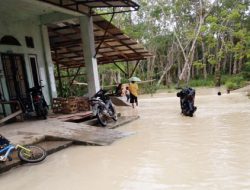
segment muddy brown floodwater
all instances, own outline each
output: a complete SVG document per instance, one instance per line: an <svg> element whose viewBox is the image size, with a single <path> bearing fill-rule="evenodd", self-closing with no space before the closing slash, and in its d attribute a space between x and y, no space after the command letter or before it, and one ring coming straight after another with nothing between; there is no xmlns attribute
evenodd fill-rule
<svg viewBox="0 0 250 190"><path fill-rule="evenodd" d="M175 95L157 94L153 98L145 97L140 99L140 106L137 110L142 117L138 120L117 129L124 131L136 131L134 135L122 139L109 146L91 147L77 146L66 149L50 156L42 164L23 166L0 175L0 184L1 190L81 190L191 190L239 190L250 189L250 100L242 93L223 94L217 97L215 90L197 90L196 103L198 110L193 118L180 116L179 99Z"/></svg>

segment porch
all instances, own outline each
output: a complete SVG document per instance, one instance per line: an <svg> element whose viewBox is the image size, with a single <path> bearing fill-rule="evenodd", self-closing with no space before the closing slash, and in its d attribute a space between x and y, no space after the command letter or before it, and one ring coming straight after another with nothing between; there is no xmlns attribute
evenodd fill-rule
<svg viewBox="0 0 250 190"><path fill-rule="evenodd" d="M52 99L58 96L58 92L62 95L62 78L68 78L68 89L70 89L76 78L81 75L86 75L85 81L79 81L87 84L87 92L86 96L92 96L100 87L100 83L98 74L98 66L104 64L113 63L128 77L132 75L141 60L146 60L150 53L142 46L127 36L120 30L111 23L116 13L132 11L137 10L140 6L132 1L93 1L57 0L37 0L33 1L25 0L4 0L0 2L0 10L3 15L0 20L0 75L1 87L0 92L4 101L8 101L17 100L22 102L25 107L32 111L32 104L27 89L40 83L41 79L44 86L43 92L48 105L52 105ZM127 64L133 63L135 66L133 70L129 72L119 68L118 62L123 62ZM110 21L105 19L99 14L94 9L108 8L106 14L112 14ZM10 114L16 111L12 106L4 106L5 111ZM73 75L62 76L62 71L68 71L75 68ZM83 67L85 68L84 73L80 73ZM59 84L57 89L56 83Z"/></svg>

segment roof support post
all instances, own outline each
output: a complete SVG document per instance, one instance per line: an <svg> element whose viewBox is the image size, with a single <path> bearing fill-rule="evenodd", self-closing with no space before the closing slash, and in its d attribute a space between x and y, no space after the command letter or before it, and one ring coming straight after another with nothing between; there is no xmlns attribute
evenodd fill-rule
<svg viewBox="0 0 250 190"><path fill-rule="evenodd" d="M128 76L128 72L127 74L118 64L114 62L114 65L127 76Z"/></svg>
<svg viewBox="0 0 250 190"><path fill-rule="evenodd" d="M131 76L130 75L129 65L128 61L126 62L127 68L127 77Z"/></svg>
<svg viewBox="0 0 250 190"><path fill-rule="evenodd" d="M99 42L97 49L96 47L96 52L94 57L96 58L97 55L102 44L105 40L106 34L109 28L114 17L114 13L113 13L109 22L105 30L103 38L100 43ZM114 8L113 9L114 11Z"/></svg>
<svg viewBox="0 0 250 190"><path fill-rule="evenodd" d="M56 65L57 67L57 74L59 82L59 88L60 96L64 95L63 94L63 90L61 76L59 65L57 54L57 50L55 50Z"/></svg>
<svg viewBox="0 0 250 190"><path fill-rule="evenodd" d="M135 71L138 66L140 62L140 61L139 59L136 63L136 64L131 74L130 73L130 78L134 75Z"/></svg>
<svg viewBox="0 0 250 190"><path fill-rule="evenodd" d="M85 16L81 16L79 19L80 23L81 35L83 50L84 57L87 74L88 82L88 96L90 97L94 95L100 88L100 84L98 72L97 59L93 56L95 56L95 43L94 39L93 22L92 17Z"/></svg>
<svg viewBox="0 0 250 190"><path fill-rule="evenodd" d="M45 70L46 74L46 78L45 78L48 90L49 97L50 99L50 103L52 103L52 99L53 97L57 97L56 84L54 74L54 66L52 60L51 53L50 49L51 50L49 41L49 37L48 30L47 26L43 25L41 27L41 33L43 45L44 58L45 62L45 68L40 68L40 70Z"/></svg>

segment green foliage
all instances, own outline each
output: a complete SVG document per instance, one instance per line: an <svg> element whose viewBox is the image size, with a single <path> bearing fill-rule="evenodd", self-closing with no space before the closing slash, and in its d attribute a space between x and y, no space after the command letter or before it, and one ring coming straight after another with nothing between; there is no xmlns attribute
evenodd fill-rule
<svg viewBox="0 0 250 190"><path fill-rule="evenodd" d="M210 55L208 58L208 62L212 65L214 65L218 62L217 61L214 55Z"/></svg>
<svg viewBox="0 0 250 190"><path fill-rule="evenodd" d="M241 30L236 31L233 33L236 38L243 39L246 37L247 31L245 29L241 29Z"/></svg>
<svg viewBox="0 0 250 190"><path fill-rule="evenodd" d="M242 74L244 79L250 81L250 62L249 62L245 63L245 65L243 67L243 69Z"/></svg>
<svg viewBox="0 0 250 190"><path fill-rule="evenodd" d="M204 65L201 60L198 60L194 62L193 65L195 68L200 69L204 68L205 67L205 63Z"/></svg>
<svg viewBox="0 0 250 190"><path fill-rule="evenodd" d="M226 89L233 90L243 87L244 85L245 87L246 82L242 75L234 75L236 76L232 76L229 78L228 79L225 83L225 86L228 88Z"/></svg>
<svg viewBox="0 0 250 190"><path fill-rule="evenodd" d="M150 94L152 95L159 89L155 83L150 84L148 83L141 83L140 85L139 83L140 94Z"/></svg>
<svg viewBox="0 0 250 190"><path fill-rule="evenodd" d="M228 19L231 20L236 20L240 18L241 16L241 15L237 9L235 9L228 15Z"/></svg>
<svg viewBox="0 0 250 190"><path fill-rule="evenodd" d="M209 15L206 19L207 22L210 23L217 23L218 22L218 18L215 16Z"/></svg>
<svg viewBox="0 0 250 190"><path fill-rule="evenodd" d="M118 71L119 71L119 68L117 67L113 64L104 64L106 65L102 65L98 66L98 70L100 74L104 73L109 70ZM125 70L125 64L123 63L117 63L117 64L121 69Z"/></svg>
<svg viewBox="0 0 250 190"><path fill-rule="evenodd" d="M238 88L236 83L232 82L233 81L228 81L228 83L227 81L225 85L226 87L226 88L230 90L234 90Z"/></svg>
<svg viewBox="0 0 250 190"><path fill-rule="evenodd" d="M193 87L198 87L203 86L212 87L216 84L214 84L214 79L210 77L211 78L206 79L202 79L192 80L189 81L189 85Z"/></svg>

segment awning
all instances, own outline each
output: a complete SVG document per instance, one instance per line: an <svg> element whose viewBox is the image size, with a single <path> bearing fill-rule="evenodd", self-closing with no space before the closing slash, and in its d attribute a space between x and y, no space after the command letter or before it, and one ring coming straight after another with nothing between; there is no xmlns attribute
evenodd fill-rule
<svg viewBox="0 0 250 190"><path fill-rule="evenodd" d="M122 8L124 9L120 10L107 11L104 13L101 14L109 14L118 13L122 12L135 11L139 9L139 5L131 0L38 0L41 1L52 4L58 6L81 13L89 15L97 15L95 11L96 8Z"/></svg>
<svg viewBox="0 0 250 190"><path fill-rule="evenodd" d="M122 31L100 16L93 17L94 31L96 51L97 52L96 56L98 64L102 64L122 62L145 60L152 55L141 45L136 41L125 35ZM53 61L61 67L66 68L84 67L84 60L83 51L80 32L80 27L79 22L76 18L76 20L67 21L55 24L49 24L49 35L52 54Z"/></svg>

